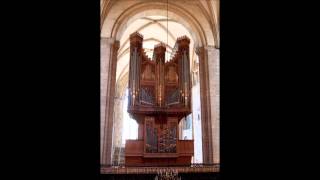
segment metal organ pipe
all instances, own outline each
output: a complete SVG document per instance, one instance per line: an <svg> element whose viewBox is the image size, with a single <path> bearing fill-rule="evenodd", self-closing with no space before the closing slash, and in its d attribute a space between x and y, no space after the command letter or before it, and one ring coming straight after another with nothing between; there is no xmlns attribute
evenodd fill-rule
<svg viewBox="0 0 320 180"><path fill-rule="evenodd" d="M136 74L137 72L136 77L136 94L138 101L139 104L139 98L140 100L139 96L140 82L140 71L141 61L141 57L140 53L138 54L137 52L137 70Z"/></svg>
<svg viewBox="0 0 320 180"><path fill-rule="evenodd" d="M169 62L165 62L165 53L166 45L162 43L154 47L154 52L152 60L154 64L152 68L156 68L153 70L155 77L155 79L151 81L142 81L142 72L143 68L142 63L148 60L147 56L144 56L144 51L141 44L143 39L140 34L136 33L131 36L131 40L130 49L131 51L129 72L129 98L131 106L137 105L141 103L140 100L144 99L141 94L140 98L140 89L141 83L147 88L146 93L150 91L154 91L156 92L151 92L152 96L151 98L156 98L154 102L156 106L162 107L167 105L170 97L177 96L178 101L182 106L186 107L190 107L191 101L191 93L190 70L189 51L189 47L190 40L185 36L180 37L177 39L173 53L168 61ZM176 69L175 73L178 75L177 84L173 83L172 78L174 79L177 77L172 77L171 70L169 70L172 66ZM154 90L153 88L149 89L147 87L151 85L150 82L153 82ZM170 73L166 75L167 67ZM167 77L171 79L167 82L165 82ZM172 94L178 90L177 95ZM171 84L168 87L167 83Z"/></svg>
<svg viewBox="0 0 320 180"><path fill-rule="evenodd" d="M132 80L133 79L129 78L129 104L132 105ZM130 60L129 73L129 77L132 77L132 67L133 69L132 63L133 65L132 61L133 57L133 53L131 52L130 56Z"/></svg>
<svg viewBox="0 0 320 180"><path fill-rule="evenodd" d="M136 78L137 62L136 63L137 55L137 49L136 46L134 50L133 61L133 68L134 66L133 71L133 79L132 77L133 81L133 104L134 106L136 99L135 101L136 97Z"/></svg>
<svg viewBox="0 0 320 180"><path fill-rule="evenodd" d="M179 60L180 62L180 66L181 72L180 77L181 75L181 82L180 86L181 90L181 101L183 104L184 100L184 90L183 86L184 82L183 69L183 60L181 56Z"/></svg>
<svg viewBox="0 0 320 180"><path fill-rule="evenodd" d="M187 61L186 50L184 50L183 55L184 72L184 90L185 100L184 98L185 102L185 106L189 105L188 104L187 99L188 101L188 76L187 74L188 70L187 65L189 62Z"/></svg>

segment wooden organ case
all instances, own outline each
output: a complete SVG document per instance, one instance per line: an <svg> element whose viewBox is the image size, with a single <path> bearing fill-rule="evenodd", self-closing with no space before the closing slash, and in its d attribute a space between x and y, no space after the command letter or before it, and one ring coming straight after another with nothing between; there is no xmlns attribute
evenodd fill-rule
<svg viewBox="0 0 320 180"><path fill-rule="evenodd" d="M142 46L143 36L137 32L130 35L130 55L129 78L129 84L128 111L131 117L137 121L138 125L138 140L127 140L125 148L125 164L129 166L132 165L184 165L191 164L191 159L194 153L194 145L193 140L178 140L179 131L178 126L180 120L191 113L191 87L190 74L189 47L190 39L185 36L178 38L172 53L171 59L165 63L165 58L166 46L162 42L154 47L153 59L148 58Z"/></svg>

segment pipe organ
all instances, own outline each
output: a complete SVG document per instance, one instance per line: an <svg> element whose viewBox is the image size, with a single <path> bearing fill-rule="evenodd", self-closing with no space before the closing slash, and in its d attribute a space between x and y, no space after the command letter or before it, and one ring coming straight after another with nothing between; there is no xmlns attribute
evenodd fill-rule
<svg viewBox="0 0 320 180"><path fill-rule="evenodd" d="M178 135L178 125L180 120L191 113L191 88L190 71L189 48L190 39L185 36L178 38L170 58L166 63L165 59L166 45L162 43L158 44L154 47L153 59L149 58L142 47L143 40L143 36L137 32L130 35L130 54L128 111L131 117L136 120L139 126L138 135L138 140L127 140L125 150L125 161L126 165L143 165L190 164L193 153L193 140L179 140Z"/></svg>

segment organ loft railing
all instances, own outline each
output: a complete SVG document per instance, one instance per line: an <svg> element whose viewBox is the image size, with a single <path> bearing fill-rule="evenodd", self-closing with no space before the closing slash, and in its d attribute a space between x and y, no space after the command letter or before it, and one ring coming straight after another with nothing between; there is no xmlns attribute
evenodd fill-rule
<svg viewBox="0 0 320 180"><path fill-rule="evenodd" d="M133 164L129 165L125 164L119 164L101 165L101 173L106 174L149 174L162 175L166 173L164 172L168 172L168 173L173 171L177 174L182 173L216 173L220 172L220 164L211 164L197 163L193 163L195 164L183 165L185 164L179 165L175 164L161 165L156 166L151 165Z"/></svg>
<svg viewBox="0 0 320 180"><path fill-rule="evenodd" d="M167 168L169 169L159 169L155 178L155 180L181 180L181 177L178 176L178 171L175 169Z"/></svg>

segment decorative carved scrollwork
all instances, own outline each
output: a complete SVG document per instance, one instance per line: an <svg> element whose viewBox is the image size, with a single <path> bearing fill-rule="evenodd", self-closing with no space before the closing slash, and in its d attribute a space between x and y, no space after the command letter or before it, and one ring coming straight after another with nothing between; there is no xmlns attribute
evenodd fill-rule
<svg viewBox="0 0 320 180"><path fill-rule="evenodd" d="M144 72L143 70L142 79L144 80L148 80L146 81L150 80L154 81L155 79L155 75L153 71L152 73L151 65L147 64L145 67Z"/></svg>

